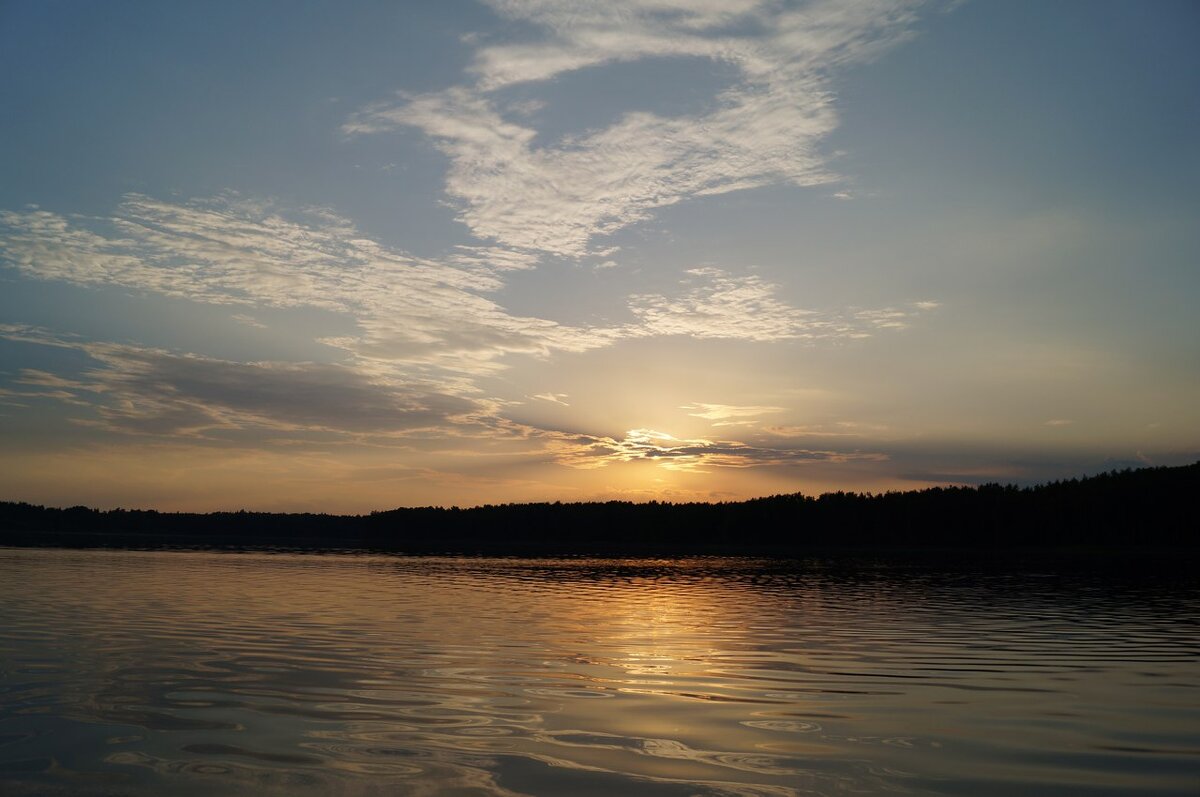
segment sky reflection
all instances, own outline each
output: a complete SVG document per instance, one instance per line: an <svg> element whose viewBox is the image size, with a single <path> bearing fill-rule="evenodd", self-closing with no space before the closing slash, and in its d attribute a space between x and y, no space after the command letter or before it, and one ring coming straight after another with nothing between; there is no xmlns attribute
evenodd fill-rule
<svg viewBox="0 0 1200 797"><path fill-rule="evenodd" d="M824 794L908 788L920 793L1186 794L1200 766L1194 746L1198 595L1180 582L1029 573L1014 575L972 568L831 568L818 562L764 563L747 560L488 560L290 555L6 550L0 553L0 655L5 665L0 721L0 782L14 795L69 784L82 795L119 787L125 793L429 793L460 788L466 793Z"/></svg>

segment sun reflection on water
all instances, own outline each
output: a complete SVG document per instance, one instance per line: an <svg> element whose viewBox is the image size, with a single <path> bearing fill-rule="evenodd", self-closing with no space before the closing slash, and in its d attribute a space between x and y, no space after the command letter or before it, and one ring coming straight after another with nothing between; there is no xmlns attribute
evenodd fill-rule
<svg viewBox="0 0 1200 797"><path fill-rule="evenodd" d="M1197 715L1198 604L1194 589L1130 587L1131 592L974 573L825 569L818 563L770 563L747 560L496 560L273 554L25 551L0 549L0 782L6 794L39 793L68 785L71 793L187 794L613 794L822 794L900 790L971 795L983 780L1044 794L1117 784L1147 794L1185 793L1199 758L1188 740Z"/></svg>

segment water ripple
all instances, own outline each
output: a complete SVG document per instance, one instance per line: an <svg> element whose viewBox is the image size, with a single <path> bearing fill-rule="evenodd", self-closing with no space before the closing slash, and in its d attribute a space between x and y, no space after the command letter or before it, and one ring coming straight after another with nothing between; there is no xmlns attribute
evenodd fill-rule
<svg viewBox="0 0 1200 797"><path fill-rule="evenodd" d="M1194 578L1143 579L1111 572L1023 573L974 567L906 567L735 559L551 560L184 552L41 551L0 549L0 789L6 794L236 795L265 794L613 794L812 795L853 793L966 794L983 793L1193 795L1200 780L1200 590Z"/></svg>

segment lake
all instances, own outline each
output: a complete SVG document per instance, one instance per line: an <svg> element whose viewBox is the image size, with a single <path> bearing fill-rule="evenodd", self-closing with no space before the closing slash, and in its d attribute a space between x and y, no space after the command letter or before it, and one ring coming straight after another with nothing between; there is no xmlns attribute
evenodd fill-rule
<svg viewBox="0 0 1200 797"><path fill-rule="evenodd" d="M827 559L501 559L247 552L62 550L0 549L0 791L6 795L831 795L864 794L1002 795L1191 795L1200 794L1200 592L1193 571L1128 572L1112 562L1092 568L986 562L929 564Z"/></svg>

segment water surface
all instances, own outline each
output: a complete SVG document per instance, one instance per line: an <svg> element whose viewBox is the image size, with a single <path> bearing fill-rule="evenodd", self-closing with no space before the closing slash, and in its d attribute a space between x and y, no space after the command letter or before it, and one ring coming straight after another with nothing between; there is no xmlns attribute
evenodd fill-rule
<svg viewBox="0 0 1200 797"><path fill-rule="evenodd" d="M1196 795L1200 789L1200 596L1188 576L1152 578L1025 567L914 566L727 558L670 560L492 559L293 554L0 549L0 789L4 794L139 795L560 795L838 795L853 794L1034 795Z"/></svg>

